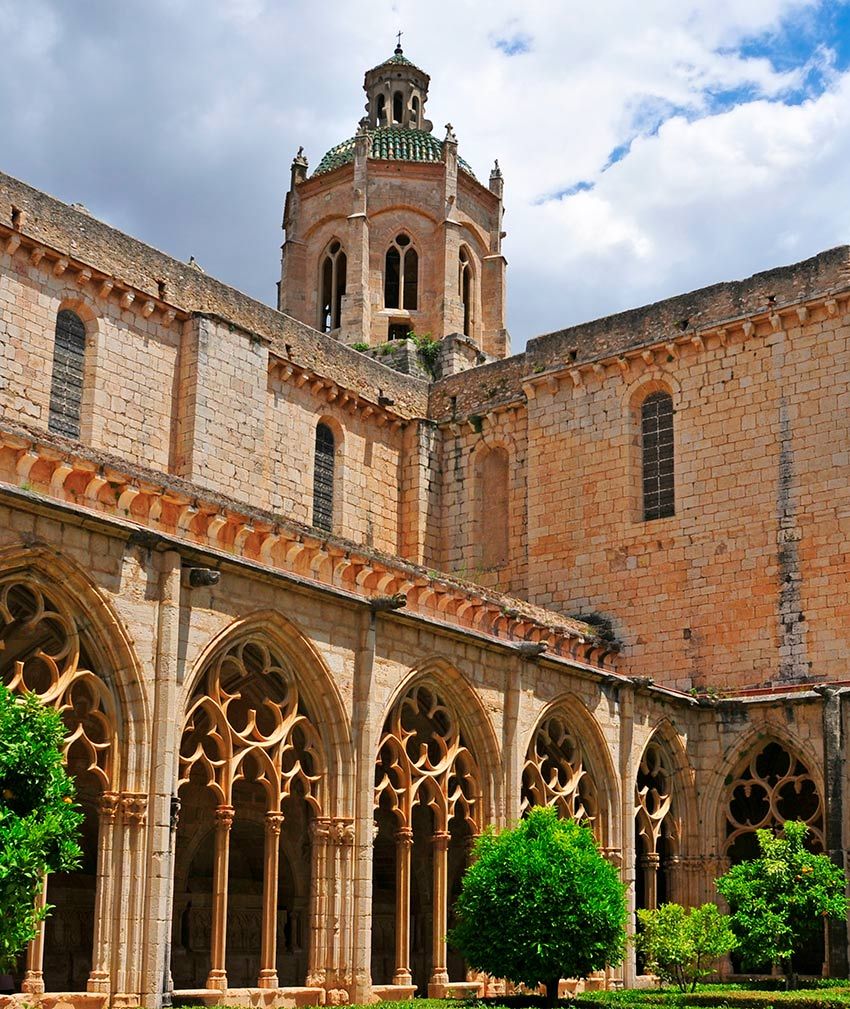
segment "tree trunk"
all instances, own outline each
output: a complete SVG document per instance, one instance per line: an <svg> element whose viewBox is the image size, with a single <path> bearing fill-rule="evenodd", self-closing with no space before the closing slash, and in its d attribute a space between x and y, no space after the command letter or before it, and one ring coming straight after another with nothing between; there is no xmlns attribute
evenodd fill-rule
<svg viewBox="0 0 850 1009"><path fill-rule="evenodd" d="M558 978L546 982L546 1006L553 1006L557 1005L558 999L558 994L560 978Z"/></svg>

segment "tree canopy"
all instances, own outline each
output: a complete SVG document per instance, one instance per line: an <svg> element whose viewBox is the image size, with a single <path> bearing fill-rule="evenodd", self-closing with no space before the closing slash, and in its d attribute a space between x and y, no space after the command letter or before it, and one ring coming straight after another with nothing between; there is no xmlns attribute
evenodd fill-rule
<svg viewBox="0 0 850 1009"><path fill-rule="evenodd" d="M55 710L44 707L34 695L15 696L0 683L0 869L0 970L11 969L18 955L32 938L49 907L36 911L35 902L47 873L71 870L77 866L81 852L76 840L82 816L73 802L74 787L63 766L62 750L64 730L61 718Z"/></svg>
<svg viewBox="0 0 850 1009"><path fill-rule="evenodd" d="M448 939L474 969L532 987L545 983L550 1003L556 999L559 978L582 978L608 964L616 965L623 959L626 915L625 888L615 867L600 854L590 828L558 817L554 808L535 807L516 828L496 833L491 830L483 834L476 844L474 861L465 874L456 907L459 923L450 931Z"/></svg>
<svg viewBox="0 0 850 1009"><path fill-rule="evenodd" d="M745 967L752 969L768 963L779 965L787 975L793 972L793 958L822 931L826 918L842 918L847 914L846 883L844 872L825 855L812 853L804 847L808 827L798 820L784 823L784 836L775 836L768 830L756 831L760 854L733 867L717 881L717 889L730 905L733 926Z"/></svg>
<svg viewBox="0 0 850 1009"><path fill-rule="evenodd" d="M738 944L732 929L729 916L721 914L716 905L710 903L688 910L675 903L665 903L655 910L643 909L636 911L640 929L635 938L636 949L643 955L648 969L663 980L677 984L682 991L695 990L698 980L714 971L718 958L727 954Z"/></svg>

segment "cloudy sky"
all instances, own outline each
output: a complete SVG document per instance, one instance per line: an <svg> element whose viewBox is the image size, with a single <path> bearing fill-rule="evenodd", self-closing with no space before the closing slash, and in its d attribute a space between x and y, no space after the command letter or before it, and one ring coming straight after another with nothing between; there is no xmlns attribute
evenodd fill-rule
<svg viewBox="0 0 850 1009"><path fill-rule="evenodd" d="M302 143L313 167L327 148L352 135L363 112L362 73L391 54L400 28L406 55L432 75L428 113L440 138L449 119L458 134L461 153L483 180L497 156L506 178L510 327L516 351L529 336L711 283L794 261L850 240L850 0L524 0L322 0L0 0L0 169L70 202L83 202L95 215L183 260L193 254L209 273L271 304L279 269L280 219L292 156Z"/></svg>

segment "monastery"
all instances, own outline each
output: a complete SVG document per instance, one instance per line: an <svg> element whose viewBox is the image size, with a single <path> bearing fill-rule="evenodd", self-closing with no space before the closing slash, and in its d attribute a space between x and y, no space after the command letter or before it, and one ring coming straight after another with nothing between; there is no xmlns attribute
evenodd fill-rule
<svg viewBox="0 0 850 1009"><path fill-rule="evenodd" d="M714 878L754 849L754 829L802 817L814 845L843 866L850 833L847 771L850 479L850 248L532 339L524 353L510 356L504 309L503 180L497 165L483 181L462 158L451 126L440 140L426 117L429 78L400 49L365 75L366 113L353 136L330 149L311 172L301 151L292 164L277 307L273 309L13 178L0 177L0 676L63 710L69 762L85 817L80 871L48 878L46 900L56 907L22 961L11 1003L96 1008L179 1004L288 1006L500 991L499 982L472 972L444 940L473 840L485 827L511 825L534 803L586 821L628 885L630 908L715 899ZM847 924L836 924L801 968L847 976ZM640 968L633 955L588 984L632 984Z"/></svg>

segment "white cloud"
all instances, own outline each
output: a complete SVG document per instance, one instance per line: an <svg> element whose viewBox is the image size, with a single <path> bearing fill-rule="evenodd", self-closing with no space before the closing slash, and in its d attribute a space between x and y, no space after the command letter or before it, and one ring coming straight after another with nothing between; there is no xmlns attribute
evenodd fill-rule
<svg viewBox="0 0 850 1009"><path fill-rule="evenodd" d="M507 0L398 1L385 7L370 0L329 0L321 5L297 5L291 0L125 0L36 0L26 5L0 0L0 32L13 40L0 67L0 133L5 139L0 167L68 200L80 200L117 225L183 258L193 252L210 272L272 302L278 262L280 212L293 152L303 143L314 166L327 148L352 134L363 109L362 74L390 53L400 27L406 53L433 76L428 113L439 135L450 119L460 137L461 153L484 180L496 156L506 176L510 316L515 346L534 333L803 256L850 238L850 219L842 187L850 148L848 76L829 70L829 38L817 39L817 0L645 0L640 5L622 0L530 0L521 8ZM775 68L766 56L742 53L744 39L778 36L788 18L813 42L813 59L826 66L829 91L799 105L785 105L788 95L804 87L808 67ZM584 178L596 183L592 191L539 203ZM717 93L751 99L714 115ZM520 37L528 50L509 57L494 43ZM632 140L627 156L602 173L612 150Z"/></svg>

